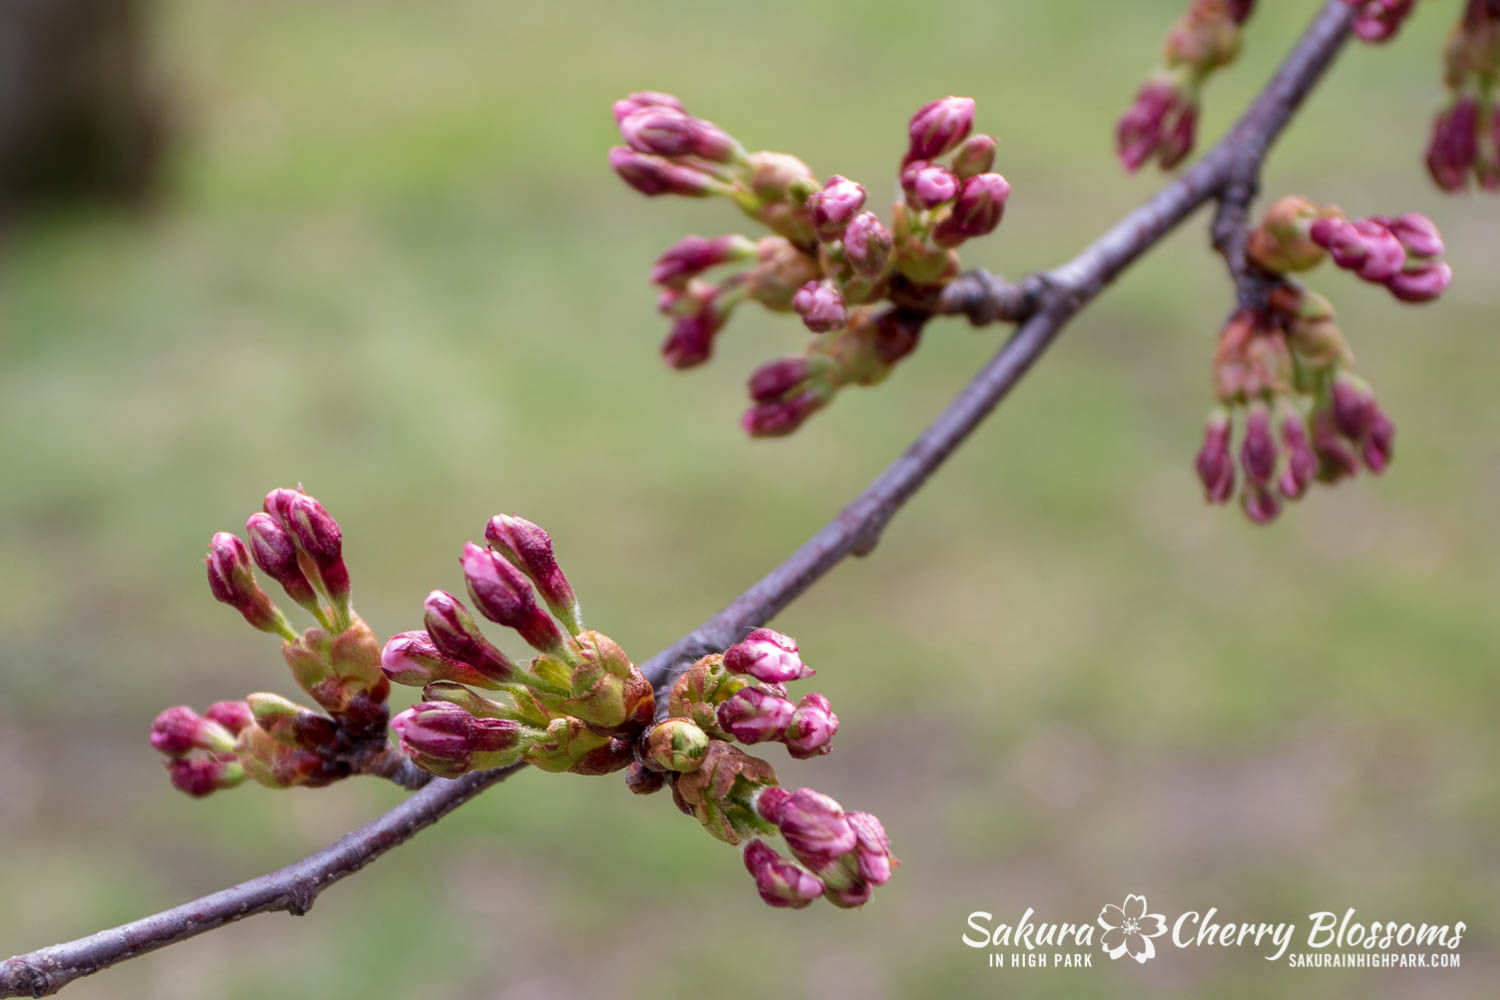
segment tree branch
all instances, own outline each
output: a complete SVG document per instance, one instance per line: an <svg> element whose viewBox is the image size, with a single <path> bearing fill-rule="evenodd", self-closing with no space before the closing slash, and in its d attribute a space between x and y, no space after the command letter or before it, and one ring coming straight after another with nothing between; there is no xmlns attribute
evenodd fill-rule
<svg viewBox="0 0 1500 1000"><path fill-rule="evenodd" d="M699 656L724 649L750 628L765 623L846 556L871 552L889 520L1010 391L1075 313L1096 296L1120 272L1210 198L1221 198L1219 224L1230 243L1235 225L1242 231L1245 211L1267 151L1345 42L1355 11L1342 0L1329 0L1270 82L1234 128L1196 164L1064 265L1012 286L979 271L961 277L943 293L937 312L967 315L973 323L1025 320L986 365L914 442L879 478L815 536L728 606L641 667L660 691ZM384 815L298 863L186 904L94 935L14 957L0 964L0 996L50 995L77 978L254 914L277 911L304 914L324 888L353 873L519 768L469 774L455 780L435 779Z"/></svg>

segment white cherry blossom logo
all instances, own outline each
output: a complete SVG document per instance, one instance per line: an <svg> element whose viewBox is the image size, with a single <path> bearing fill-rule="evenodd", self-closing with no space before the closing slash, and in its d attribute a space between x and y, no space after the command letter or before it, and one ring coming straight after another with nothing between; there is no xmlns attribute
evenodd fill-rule
<svg viewBox="0 0 1500 1000"><path fill-rule="evenodd" d="M1106 905L1099 914L1097 922L1104 930L1101 940L1102 949L1114 960L1126 954L1143 964L1155 956L1155 948L1151 939L1163 935L1168 928L1162 914L1147 913L1147 901L1143 895L1128 894L1121 906Z"/></svg>

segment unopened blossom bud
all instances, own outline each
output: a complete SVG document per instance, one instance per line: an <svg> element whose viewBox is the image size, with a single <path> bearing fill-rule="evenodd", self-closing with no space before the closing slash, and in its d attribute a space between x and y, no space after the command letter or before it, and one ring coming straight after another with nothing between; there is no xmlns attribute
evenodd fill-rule
<svg viewBox="0 0 1500 1000"><path fill-rule="evenodd" d="M1402 243L1385 227L1371 218L1351 221L1331 216L1317 218L1309 227L1309 235L1313 241L1326 248L1337 266L1352 271L1364 280L1374 283L1385 283L1401 271L1407 259Z"/></svg>
<svg viewBox="0 0 1500 1000"><path fill-rule="evenodd" d="M786 435L797 429L811 415L826 404L831 394L812 391L806 391L788 399L757 403L742 415L741 426L752 437L769 437Z"/></svg>
<svg viewBox="0 0 1500 1000"><path fill-rule="evenodd" d="M688 281L715 266L735 260L751 260L757 256L757 244L740 234L731 234L711 239L691 235L683 238L660 256L655 263L650 276L653 283L671 289L685 289Z"/></svg>
<svg viewBox="0 0 1500 1000"><path fill-rule="evenodd" d="M296 548L291 537L272 516L264 512L257 512L247 520L246 529L250 552L257 566L268 576L277 581L292 600L316 614L320 613L315 590L303 572L298 562Z"/></svg>
<svg viewBox="0 0 1500 1000"><path fill-rule="evenodd" d="M1431 141L1426 154L1426 165L1433 180L1439 188L1449 191L1461 190L1465 186L1469 172L1474 168L1478 156L1479 104L1473 96L1462 96L1451 107L1438 113L1434 120Z"/></svg>
<svg viewBox="0 0 1500 1000"><path fill-rule="evenodd" d="M1436 225L1429 217L1417 212L1408 212L1396 217L1377 216L1372 220L1382 225L1401 242L1408 260L1437 258L1444 253L1445 247L1441 234Z"/></svg>
<svg viewBox="0 0 1500 1000"><path fill-rule="evenodd" d="M260 630L285 636L294 634L285 618L255 581L249 555L243 543L230 532L218 532L213 537L205 561L210 588L215 598L239 611L248 623Z"/></svg>
<svg viewBox="0 0 1500 1000"><path fill-rule="evenodd" d="M521 756L523 726L511 720L476 718L457 706L446 702L427 703L423 702L399 713L390 723L398 734L403 752L424 768L446 776L477 768L486 769L508 765Z"/></svg>
<svg viewBox="0 0 1500 1000"><path fill-rule="evenodd" d="M808 376L811 365L806 357L784 357L766 363L755 370L748 382L749 393L752 400L760 402L777 400L802 383Z"/></svg>
<svg viewBox="0 0 1500 1000"><path fill-rule="evenodd" d="M917 160L903 169L900 180L908 205L917 210L928 210L953 200L960 191L960 180L942 165Z"/></svg>
<svg viewBox="0 0 1500 1000"><path fill-rule="evenodd" d="M903 166L919 160L933 160L958 146L968 135L972 126L976 102L971 98L950 96L926 104L913 115L908 125L909 147L903 161Z"/></svg>
<svg viewBox="0 0 1500 1000"><path fill-rule="evenodd" d="M499 683L512 680L516 668L512 661L485 639L477 624L460 601L446 592L434 589L424 601L424 628L434 644L443 655L464 662L481 674Z"/></svg>
<svg viewBox="0 0 1500 1000"><path fill-rule="evenodd" d="M435 681L445 680L487 688L500 687L499 682L483 674L467 663L444 655L424 629L395 634L387 641L381 652L381 669L391 682L409 686L420 687Z"/></svg>
<svg viewBox="0 0 1500 1000"><path fill-rule="evenodd" d="M461 562L470 594L478 609L490 620L515 630L534 648L542 652L561 653L565 643L564 635L557 625L537 604L532 586L528 579L501 555L470 542L466 543Z"/></svg>
<svg viewBox="0 0 1500 1000"><path fill-rule="evenodd" d="M339 728L333 719L305 708L278 695L259 691L246 697L257 724L278 743L310 750L332 746L339 738Z"/></svg>
<svg viewBox="0 0 1500 1000"><path fill-rule="evenodd" d="M845 814L856 835L856 858L859 876L876 887L889 881L893 867L899 864L891 855L888 837L880 820L870 812L855 811Z"/></svg>
<svg viewBox="0 0 1500 1000"><path fill-rule="evenodd" d="M731 673L723 667L723 655L713 654L702 658L696 662L675 681L669 695L669 713L675 717L688 718L711 735L722 736L726 735L717 726L716 708L750 683L745 677Z"/></svg>
<svg viewBox="0 0 1500 1000"><path fill-rule="evenodd" d="M1401 24L1414 8L1415 0L1344 0L1358 11L1352 27L1353 34L1364 42L1383 42L1394 36Z"/></svg>
<svg viewBox="0 0 1500 1000"><path fill-rule="evenodd" d="M832 738L838 732L839 721L827 697L815 692L804 695L783 732L783 740L792 758L807 759L830 752Z"/></svg>
<svg viewBox="0 0 1500 1000"><path fill-rule="evenodd" d="M843 244L846 260L857 273L866 276L877 276L884 272L893 248L893 236L873 212L861 212L850 221L843 234Z"/></svg>
<svg viewBox="0 0 1500 1000"><path fill-rule="evenodd" d="M746 687L717 707L717 725L741 743L752 744L780 738L795 712L793 704L785 698L755 687Z"/></svg>
<svg viewBox="0 0 1500 1000"><path fill-rule="evenodd" d="M1384 471L1392 459L1395 431L1395 426L1377 404L1371 403L1371 413L1367 430L1361 449L1361 455L1370 471L1378 474Z"/></svg>
<svg viewBox="0 0 1500 1000"><path fill-rule="evenodd" d="M1223 504L1233 495L1235 479L1234 463L1230 451L1231 422L1227 412L1221 408L1214 411L1206 423L1203 443L1195 462L1196 471L1205 491L1205 497L1209 503Z"/></svg>
<svg viewBox="0 0 1500 1000"><path fill-rule="evenodd" d="M1241 495L1241 505L1247 517L1255 524L1268 524L1278 516L1280 511L1280 503L1275 494L1265 487L1252 483L1247 483Z"/></svg>
<svg viewBox="0 0 1500 1000"><path fill-rule="evenodd" d="M163 710L152 723L149 739L154 749L169 756L179 757L197 749L218 753L228 753L233 751L235 740L230 731L218 722L202 717L188 706L180 705Z"/></svg>
<svg viewBox="0 0 1500 1000"><path fill-rule="evenodd" d="M538 525L516 515L496 515L486 524L485 537L490 546L530 579L554 615L575 635L582 631L581 613L576 595L556 560L550 535Z"/></svg>
<svg viewBox="0 0 1500 1000"><path fill-rule="evenodd" d="M837 858L853 850L857 843L857 835L839 803L829 797L810 788L801 788L791 792L779 787L767 787L756 794L755 807L760 816L778 827L798 860Z"/></svg>
<svg viewBox="0 0 1500 1000"><path fill-rule="evenodd" d="M1002 175L995 173L980 173L965 181L950 215L939 222L933 232L934 242L941 246L957 246L966 240L986 235L994 230L1001 221L1011 187Z"/></svg>
<svg viewBox="0 0 1500 1000"><path fill-rule="evenodd" d="M1257 401L1251 405L1246 419L1245 436L1240 455L1241 465L1246 475L1247 485L1263 487L1270 483L1275 471L1278 454L1277 446L1271 432L1270 412L1265 404Z"/></svg>
<svg viewBox="0 0 1500 1000"><path fill-rule="evenodd" d="M684 110L680 100L672 94L652 91L633 92L625 98L614 102L612 109L616 125L620 124L629 114L644 107L664 107L680 111Z"/></svg>
<svg viewBox="0 0 1500 1000"><path fill-rule="evenodd" d="M725 325L732 310L744 293L743 286L749 277L737 276L718 286L692 280L684 294L686 300L676 318L669 334L661 346L662 357L672 368L686 368L700 364L711 356L715 338Z"/></svg>
<svg viewBox="0 0 1500 1000"><path fill-rule="evenodd" d="M630 147L638 152L668 158L693 155L712 162L727 163L734 161L739 147L733 138L713 124L674 108L662 106L645 106L630 112L619 123L620 132Z"/></svg>
<svg viewBox="0 0 1500 1000"><path fill-rule="evenodd" d="M334 606L341 622L347 619L350 593L350 578L342 557L341 529L337 522L317 500L300 490L278 489L266 495L264 511L273 517L290 536L298 552L300 565L304 575Z"/></svg>
<svg viewBox="0 0 1500 1000"><path fill-rule="evenodd" d="M1314 410L1311 418L1312 446L1319 462L1318 477L1320 481L1331 483L1356 474L1358 470L1358 459L1354 452L1340 432L1334 417L1332 405L1321 405Z"/></svg>
<svg viewBox="0 0 1500 1000"><path fill-rule="evenodd" d="M1332 411L1335 424L1340 433L1354 441L1360 441L1367 431L1371 420L1374 397L1367 384L1353 376L1342 374L1335 378L1331 386Z"/></svg>
<svg viewBox="0 0 1500 1000"><path fill-rule="evenodd" d="M1316 477L1318 466L1318 459L1311 446L1305 422L1301 414L1289 405L1282 409L1279 418L1280 435L1286 458L1285 466L1277 482L1277 486L1282 495L1289 499L1297 499L1305 493Z"/></svg>
<svg viewBox="0 0 1500 1000"><path fill-rule="evenodd" d="M624 777L626 786L633 794L642 795L652 794L660 790L665 785L667 778L665 773L653 770L645 766L638 761L634 761L626 768Z"/></svg>
<svg viewBox="0 0 1500 1000"><path fill-rule="evenodd" d="M660 771L689 772L697 770L709 746L709 736L688 718L667 718L651 728L645 740L644 757L648 765Z"/></svg>
<svg viewBox="0 0 1500 1000"><path fill-rule="evenodd" d="M744 865L754 878L759 895L768 905L785 908L804 908L823 894L825 887L822 881L786 859L762 840L756 839L747 843L744 850Z"/></svg>
<svg viewBox="0 0 1500 1000"><path fill-rule="evenodd" d="M178 790L196 798L204 797L217 790L233 787L241 783L245 775L243 766L237 761L200 757L165 761L172 785Z"/></svg>
<svg viewBox="0 0 1500 1000"><path fill-rule="evenodd" d="M1429 261L1413 266L1409 266L1386 281L1386 286L1397 299L1407 302L1420 303L1437 299L1452 282L1452 268L1444 261Z"/></svg>
<svg viewBox="0 0 1500 1000"><path fill-rule="evenodd" d="M990 171L993 166L997 141L995 137L985 134L974 134L967 139L957 148L952 161L952 170L961 181Z"/></svg>
<svg viewBox="0 0 1500 1000"><path fill-rule="evenodd" d="M723 191L723 186L702 171L657 157L643 154L626 146L616 146L610 150L609 159L612 169L629 185L648 197L670 194L693 197L703 197Z"/></svg>
<svg viewBox="0 0 1500 1000"><path fill-rule="evenodd" d="M808 199L807 205L813 224L819 235L825 239L837 239L864 205L867 193L862 186L840 175L832 175L822 188Z"/></svg>
<svg viewBox="0 0 1500 1000"><path fill-rule="evenodd" d="M246 727L254 723L253 714L247 702L241 701L221 701L210 704L205 711L204 717L221 725L233 735L237 735Z"/></svg>
<svg viewBox="0 0 1500 1000"><path fill-rule="evenodd" d="M825 280L807 282L795 295L792 302L793 309L801 316L804 324L812 332L823 333L842 328L848 318L843 296L836 284Z"/></svg>
<svg viewBox="0 0 1500 1000"><path fill-rule="evenodd" d="M797 642L790 637L769 628L759 628L750 632L745 639L726 650L723 659L723 667L732 673L747 674L759 680L770 683L783 683L811 677L815 672L804 664L800 656Z"/></svg>
<svg viewBox="0 0 1500 1000"><path fill-rule="evenodd" d="M1189 100L1171 76L1158 76L1146 82L1137 94L1134 104L1121 115L1116 124L1116 152L1127 170L1134 171L1150 158L1157 156L1163 169L1170 169L1186 156L1193 146L1197 113L1197 104Z"/></svg>

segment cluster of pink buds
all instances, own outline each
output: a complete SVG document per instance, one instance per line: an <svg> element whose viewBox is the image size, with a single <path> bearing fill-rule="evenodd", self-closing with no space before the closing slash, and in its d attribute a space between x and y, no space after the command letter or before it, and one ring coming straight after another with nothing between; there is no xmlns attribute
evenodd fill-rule
<svg viewBox="0 0 1500 1000"><path fill-rule="evenodd" d="M1480 187L1486 190L1500 190L1500 110L1496 107L1497 85L1500 80L1500 0L1469 0L1446 45L1444 81L1450 93L1449 104L1434 118L1432 138L1425 157L1428 170L1439 189L1456 192L1465 188L1471 173Z"/></svg>
<svg viewBox="0 0 1500 1000"><path fill-rule="evenodd" d="M1356 9L1357 13L1352 29L1355 36L1363 41L1373 43L1384 42L1393 37L1404 21L1413 11L1416 0L1345 0L1346 4Z"/></svg>
<svg viewBox="0 0 1500 1000"><path fill-rule="evenodd" d="M392 721L402 749L418 766L444 777L523 761L546 770L598 775L622 769L634 760L633 742L654 716L653 688L616 643L604 634L584 628L576 595L554 556L552 539L540 526L514 515L496 515L485 527L486 547L467 542L460 560L470 598L482 617L512 630L538 654L525 664L511 658L488 640L462 601L445 591L433 591L425 601L424 629L397 634L386 643L380 662L386 676L395 683L422 687L424 700ZM475 688L498 692L501 701L484 697Z"/></svg>
<svg viewBox="0 0 1500 1000"><path fill-rule="evenodd" d="M795 311L815 337L803 356L777 359L759 368L749 382L752 405L741 423L751 435L764 436L788 434L847 385L876 385L915 347L936 292L960 273L956 247L999 226L1011 188L1003 176L992 171L996 139L972 133L974 101L952 96L924 105L908 123L908 145L899 170L901 197L895 202L889 226L866 207L866 188L839 174L822 181L797 157L768 151L750 153L717 126L688 114L672 95L643 91L615 103L614 115L626 144L610 151L611 166L629 184L646 195L725 196L773 233L758 240L735 234L714 238L687 236L658 258L650 277L662 290L658 305L674 324L661 350L669 365L683 369L709 360L717 337L736 307L750 299L773 311ZM704 276L721 266L734 270L715 282Z"/></svg>
<svg viewBox="0 0 1500 1000"><path fill-rule="evenodd" d="M173 783L183 791L200 796L238 783L245 775L269 787L319 786L368 768L386 751L388 682L380 668L380 646L372 632L353 610L340 526L316 500L299 489L277 489L266 496L263 510L246 521L247 543L227 531L214 534L206 561L209 585L216 599L238 610L252 626L283 639L283 656L298 686L323 710L318 712L269 693L251 694L245 701L216 703L201 717L185 705L167 709L154 721L151 736L153 746L169 757L168 767ZM256 581L255 567L281 585L288 597L307 611L317 624L299 634Z"/></svg>
<svg viewBox="0 0 1500 1000"><path fill-rule="evenodd" d="M1279 200L1248 238L1247 256L1264 273L1269 289L1262 307L1237 311L1222 331L1214 361L1214 387L1220 406L1210 415L1195 466L1209 502L1224 503L1235 494L1237 481L1232 412L1243 411L1243 435L1238 457L1241 505L1252 521L1265 524L1277 517L1283 500L1298 500L1316 480L1330 484L1357 472L1361 461L1371 472L1381 473L1391 461L1395 429L1366 383L1351 372L1353 355L1336 324L1330 302L1296 282L1287 273L1311 268L1327 256L1364 279L1384 285L1402 301L1421 302L1436 298L1451 280L1451 270L1438 259L1443 243L1431 221L1415 213L1347 222L1336 209L1317 206L1299 197Z"/></svg>
<svg viewBox="0 0 1500 1000"><path fill-rule="evenodd" d="M1163 169L1170 169L1182 161L1194 147L1199 93L1208 76L1235 61L1241 42L1241 26L1253 10L1255 0L1191 0L1190 6L1170 30L1165 41L1163 63L1138 91L1135 101L1118 119L1116 127L1116 152L1127 170L1133 171L1154 157Z"/></svg>
<svg viewBox="0 0 1500 1000"><path fill-rule="evenodd" d="M758 816L777 827L800 866L790 863L762 840L752 840L745 846L744 859L763 900L774 906L797 908L807 905L820 895L841 908L858 907L868 900L874 888L887 883L897 862L891 855L887 836L878 818L867 812L845 812L838 802L808 787L790 791L775 785L757 790L752 799Z"/></svg>

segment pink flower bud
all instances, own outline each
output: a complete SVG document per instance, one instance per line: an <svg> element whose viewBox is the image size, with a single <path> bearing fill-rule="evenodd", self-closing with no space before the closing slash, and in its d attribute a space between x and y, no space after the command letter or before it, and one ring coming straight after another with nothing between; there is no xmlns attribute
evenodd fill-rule
<svg viewBox="0 0 1500 1000"><path fill-rule="evenodd" d="M381 655L381 669L391 682L408 686L421 687L436 681L450 681L485 688L494 688L500 686L497 681L483 674L464 661L443 655L426 631L417 630L396 634L386 642Z"/></svg>
<svg viewBox="0 0 1500 1000"><path fill-rule="evenodd" d="M558 652L564 648L564 637L557 625L537 604L532 586L525 576L498 553L480 547L466 542L461 562L471 597L481 613L492 621L517 631L529 645L542 652Z"/></svg>
<svg viewBox="0 0 1500 1000"><path fill-rule="evenodd" d="M894 866L900 863L891 858L888 838L880 820L871 813L855 811L846 814L848 820L855 831L857 840L855 849L859 875L872 885L879 886L889 881Z"/></svg>
<svg viewBox="0 0 1500 1000"><path fill-rule="evenodd" d="M222 726L234 736L238 736L241 731L255 721L249 705L245 700L238 701L221 701L210 704L204 714L206 718Z"/></svg>
<svg viewBox="0 0 1500 1000"><path fill-rule="evenodd" d="M1240 455L1241 465L1246 475L1248 486L1264 487L1271 481L1277 462L1277 447L1270 428L1270 414L1265 405L1258 402L1251 405L1246 421L1245 436Z"/></svg>
<svg viewBox="0 0 1500 1000"><path fill-rule="evenodd" d="M871 277L880 275L888 263L893 247L893 236L873 212L860 212L850 221L843 234L843 243L846 258L855 271L864 276Z"/></svg>
<svg viewBox="0 0 1500 1000"><path fill-rule="evenodd" d="M934 208L955 198L959 191L959 179L942 165L917 160L903 169L900 180L908 205L915 209L926 210Z"/></svg>
<svg viewBox="0 0 1500 1000"><path fill-rule="evenodd" d="M814 333L823 333L842 328L847 320L847 312L842 294L833 282L825 281L810 281L803 285L793 297L792 307L801 316L805 326Z"/></svg>
<svg viewBox="0 0 1500 1000"><path fill-rule="evenodd" d="M804 664L799 654L799 646L793 638L768 628L759 628L750 632L746 638L726 651L723 660L724 668L733 673L746 674L766 683L784 683L813 676L815 672Z"/></svg>
<svg viewBox="0 0 1500 1000"><path fill-rule="evenodd" d="M1234 463L1230 453L1231 424L1227 413L1217 409L1210 417L1205 427L1204 440L1195 462L1196 471L1204 488L1207 501L1216 504L1223 504L1233 495L1235 479Z"/></svg>
<svg viewBox="0 0 1500 1000"><path fill-rule="evenodd" d="M651 282L670 289L685 289L689 280L709 269L732 260L747 260L757 257L757 244L736 233L712 239L707 239L693 235L685 237L659 257L651 271Z"/></svg>
<svg viewBox="0 0 1500 1000"><path fill-rule="evenodd" d="M1278 516L1280 511L1280 504L1275 495L1269 490L1253 483L1248 483L1241 495L1241 503L1245 513L1252 522L1258 524L1268 524Z"/></svg>
<svg viewBox="0 0 1500 1000"><path fill-rule="evenodd" d="M522 725L512 720L474 717L458 706L445 702L423 702L399 713L390 723L398 735L402 751L424 768L446 776L462 773L475 766L494 767L520 757Z"/></svg>
<svg viewBox="0 0 1500 1000"><path fill-rule="evenodd" d="M909 147L903 162L903 166L919 160L933 160L958 146L968 135L971 129L976 105L972 98L950 96L926 104L913 115L908 125Z"/></svg>
<svg viewBox="0 0 1500 1000"><path fill-rule="evenodd" d="M1374 217L1374 221L1382 225L1401 242L1409 261L1413 258L1435 258L1441 256L1445 249L1441 235L1435 223L1422 213L1409 212L1397 217Z"/></svg>
<svg viewBox="0 0 1500 1000"><path fill-rule="evenodd" d="M1315 410L1312 419L1312 445L1319 461L1318 477L1320 481L1333 482L1358 473L1358 460L1353 451L1340 433L1331 406L1322 406Z"/></svg>
<svg viewBox="0 0 1500 1000"><path fill-rule="evenodd" d="M1384 226L1372 219L1361 219L1353 222L1325 215L1313 221L1308 232L1312 241L1326 248L1337 266L1352 271L1365 281L1383 284L1402 270L1406 261L1405 251L1400 241Z"/></svg>
<svg viewBox="0 0 1500 1000"><path fill-rule="evenodd" d="M696 118L677 109L661 106L646 106L632 111L619 122L620 131L630 147L641 153L663 157L695 156L713 162L728 163L734 159L738 146L732 138L712 123Z"/></svg>
<svg viewBox="0 0 1500 1000"><path fill-rule="evenodd" d="M163 710L153 722L149 738L154 749L169 756L179 757L195 749L221 753L233 752L234 738L228 730L220 724L200 716L188 706L180 705Z"/></svg>
<svg viewBox="0 0 1500 1000"><path fill-rule="evenodd" d="M954 247L969 239L986 235L994 230L1002 220L1004 208L1010 192L1010 185L1001 174L994 173L980 173L965 181L950 215L938 223L933 232L934 242L941 246Z"/></svg>
<svg viewBox="0 0 1500 1000"><path fill-rule="evenodd" d="M685 294L687 301L681 308L693 310L679 315L661 348L661 353L670 366L676 368L692 367L705 361L711 356L715 339L727 321L731 305L721 305L719 301L724 288L708 285L702 282L693 282Z"/></svg>
<svg viewBox="0 0 1500 1000"><path fill-rule="evenodd" d="M347 610L350 588L349 574L342 558L341 527L317 500L300 490L278 489L266 495L264 511L273 517L291 538L299 554L304 575L337 607Z"/></svg>
<svg viewBox="0 0 1500 1000"><path fill-rule="evenodd" d="M831 742L839 727L839 720L826 696L816 693L809 693L802 698L785 729L783 741L792 757L798 759L806 759L828 753L831 749Z"/></svg>
<svg viewBox="0 0 1500 1000"><path fill-rule="evenodd" d="M288 596L298 604L311 609L317 609L316 593L298 563L296 548L291 537L269 513L257 512L247 520L246 527L250 553L259 568L282 586Z"/></svg>
<svg viewBox="0 0 1500 1000"><path fill-rule="evenodd" d="M989 172L993 166L997 141L995 137L984 134L974 134L967 139L957 148L952 163L952 170L961 181L979 174Z"/></svg>
<svg viewBox="0 0 1500 1000"><path fill-rule="evenodd" d="M1469 95L1458 99L1451 107L1440 112L1434 118L1431 138L1426 157L1426 165L1433 180L1442 190L1457 191L1464 187L1469 173L1474 167L1478 154L1479 108L1477 100Z"/></svg>
<svg viewBox="0 0 1500 1000"><path fill-rule="evenodd" d="M771 906L785 908L803 908L822 895L825 887L822 881L785 859L776 851L763 841L756 839L749 841L744 850L744 861L746 868L755 879L757 890L762 899Z"/></svg>
<svg viewBox="0 0 1500 1000"><path fill-rule="evenodd" d="M750 436L761 437L782 436L790 433L827 402L828 395L808 390L789 399L758 403L746 411L741 420L742 427Z"/></svg>
<svg viewBox="0 0 1500 1000"><path fill-rule="evenodd" d="M243 780L244 772L242 765L236 761L211 758L194 758L190 759L175 759L165 762L172 785L178 790L196 798L204 797L217 790L234 787Z"/></svg>
<svg viewBox="0 0 1500 1000"><path fill-rule="evenodd" d="M664 107L680 111L684 110L680 100L672 94L652 91L642 91L633 93L622 99L614 102L612 110L617 126L630 114L643 107Z"/></svg>
<svg viewBox="0 0 1500 1000"><path fill-rule="evenodd" d="M761 816L778 827L796 857L815 869L854 850L858 836L841 807L835 800L810 788L801 788L793 792L774 786L763 789L756 798L756 808Z"/></svg>
<svg viewBox="0 0 1500 1000"><path fill-rule="evenodd" d="M748 382L750 398L757 402L772 402L780 399L799 385L807 378L810 367L806 357L783 357L764 364L755 370Z"/></svg>
<svg viewBox="0 0 1500 1000"><path fill-rule="evenodd" d="M255 581L249 555L243 543L235 536L227 532L218 532L213 537L205 561L210 588L215 598L239 611L248 623L260 630L290 637L292 632L284 617Z"/></svg>
<svg viewBox="0 0 1500 1000"><path fill-rule="evenodd" d="M1134 171L1153 156L1159 156L1163 169L1169 169L1186 156L1193 146L1197 107L1186 99L1175 81L1167 77L1159 77L1147 81L1138 92L1134 103L1118 118L1116 126L1116 152L1127 170Z"/></svg>
<svg viewBox="0 0 1500 1000"><path fill-rule="evenodd" d="M1394 36L1403 21L1412 11L1416 0L1344 0L1349 5L1359 11L1352 27L1354 35L1365 42L1383 42Z"/></svg>
<svg viewBox="0 0 1500 1000"><path fill-rule="evenodd" d="M485 537L490 546L531 580L553 613L575 634L582 630L581 614L576 596L554 556L552 539L546 531L530 521L515 515L496 515L487 523Z"/></svg>
<svg viewBox="0 0 1500 1000"><path fill-rule="evenodd" d="M610 166L626 183L647 196L671 194L693 197L704 197L716 191L718 187L709 175L696 169L642 153L625 146L616 146L609 151Z"/></svg>
<svg viewBox="0 0 1500 1000"><path fill-rule="evenodd" d="M1436 299L1448 288L1452 280L1452 269L1447 263L1439 261L1429 261L1399 272L1386 281L1386 286L1397 299L1408 302L1421 303Z"/></svg>
<svg viewBox="0 0 1500 1000"><path fill-rule="evenodd" d="M1318 460L1309 442L1306 426L1301 414L1288 406L1281 415L1280 432L1287 459L1285 467L1277 484L1282 495L1289 499L1297 499L1303 495L1315 479L1318 467Z"/></svg>
<svg viewBox="0 0 1500 1000"><path fill-rule="evenodd" d="M861 185L839 175L832 175L822 188L808 199L807 207L811 214L813 224L820 236L826 239L837 239L863 206L866 198L866 191Z"/></svg>
<svg viewBox="0 0 1500 1000"><path fill-rule="evenodd" d="M1340 375L1334 379L1331 388L1332 411L1335 425L1340 433L1354 441L1360 441L1367 431L1372 415L1374 398L1368 387L1358 380L1348 375Z"/></svg>
<svg viewBox="0 0 1500 1000"><path fill-rule="evenodd" d="M784 698L754 687L745 687L717 707L716 716L718 725L741 743L752 744L778 739L794 715L794 705Z"/></svg>
<svg viewBox="0 0 1500 1000"><path fill-rule="evenodd" d="M505 655L486 640L474 620L460 601L446 592L434 589L424 601L424 623L426 631L436 648L446 657L465 663L482 675L498 682L510 682L516 667Z"/></svg>
<svg viewBox="0 0 1500 1000"><path fill-rule="evenodd" d="M1378 474L1384 471L1392 459L1395 431L1394 425L1376 403L1371 402L1371 414L1361 453L1367 467L1372 472Z"/></svg>

